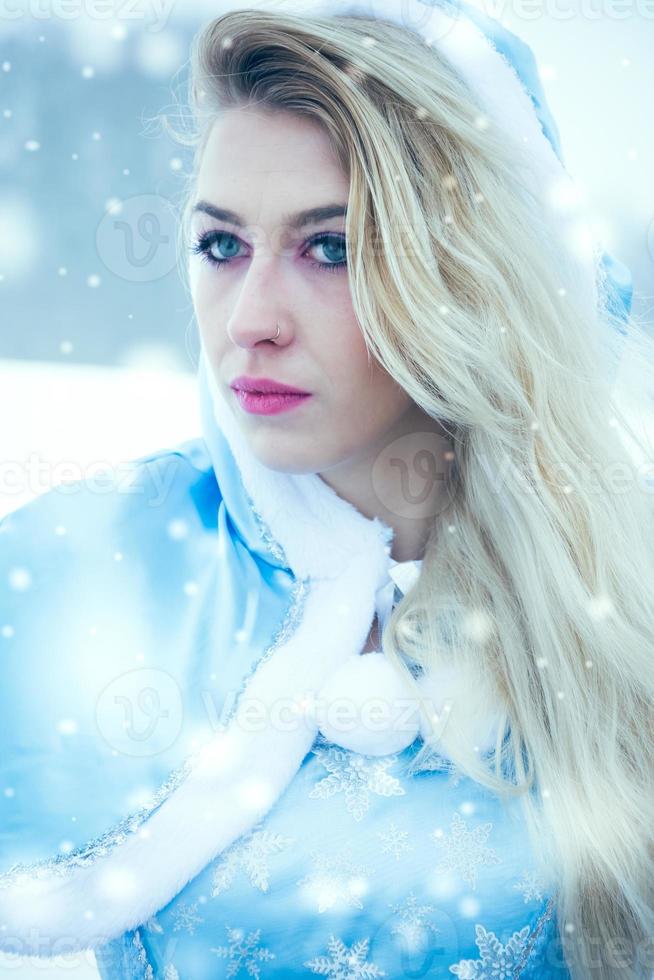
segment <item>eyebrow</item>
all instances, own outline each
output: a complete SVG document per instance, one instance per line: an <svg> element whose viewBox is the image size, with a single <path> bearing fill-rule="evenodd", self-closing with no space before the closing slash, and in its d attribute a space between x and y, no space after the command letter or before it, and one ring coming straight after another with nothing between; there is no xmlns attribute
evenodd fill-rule
<svg viewBox="0 0 654 980"><path fill-rule="evenodd" d="M316 224L334 217L346 216L348 206L336 203L304 210L293 214L287 214L282 217L282 224L297 230L308 225ZM194 205L191 213L202 212L218 220L226 221L241 227L246 224L240 216L231 210L218 207L206 201L201 200Z"/></svg>

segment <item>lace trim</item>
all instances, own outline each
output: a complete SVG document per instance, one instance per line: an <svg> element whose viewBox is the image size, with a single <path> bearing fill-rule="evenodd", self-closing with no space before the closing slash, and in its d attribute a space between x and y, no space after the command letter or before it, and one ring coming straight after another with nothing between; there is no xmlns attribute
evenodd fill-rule
<svg viewBox="0 0 654 980"><path fill-rule="evenodd" d="M66 855L59 854L53 858L29 864L16 863L0 875L0 888L5 888L15 883L21 883L55 874L61 876L72 873L75 867L86 867L121 843L132 833L137 830L144 822L188 776L192 769L192 758L187 758L167 779L156 791L150 801L133 814L127 816L108 831Z"/></svg>
<svg viewBox="0 0 654 980"><path fill-rule="evenodd" d="M259 659L253 663L243 678L224 726L228 726L237 710L240 699L250 679L263 663L267 661L278 647L286 643L297 628L302 618L306 598L309 592L309 584L307 579L296 579L291 590L291 600L287 608L284 619L274 635L270 644L264 651Z"/></svg>
<svg viewBox="0 0 654 980"><path fill-rule="evenodd" d="M289 567L285 552L281 544L273 535L267 523L257 509L252 498L243 486L244 494L255 519L260 536L266 546L276 561L280 563L285 567Z"/></svg>
<svg viewBox="0 0 654 980"><path fill-rule="evenodd" d="M140 935L140 931L136 929L132 939L135 949L136 955L139 965L143 967L142 976L137 980L154 980L154 974L153 969L148 960L147 954Z"/></svg>
<svg viewBox="0 0 654 980"><path fill-rule="evenodd" d="M554 897L551 897L545 909L539 918L533 930L523 951L521 958L513 972L513 980L517 980L523 972L526 966L535 944L547 921L552 917L554 910Z"/></svg>

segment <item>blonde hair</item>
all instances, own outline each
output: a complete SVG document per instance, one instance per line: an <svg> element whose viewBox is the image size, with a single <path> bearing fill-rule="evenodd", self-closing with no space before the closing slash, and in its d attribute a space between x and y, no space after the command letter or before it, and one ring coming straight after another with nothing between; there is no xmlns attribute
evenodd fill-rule
<svg viewBox="0 0 654 980"><path fill-rule="evenodd" d="M454 765L501 796L521 799L533 843L553 870L559 933L573 980L640 976L654 935L654 862L652 806L654 799L654 616L650 497L634 479L618 493L606 484L617 465L634 474L625 434L648 452L615 401L609 334L619 328L630 332L632 402L645 409L654 344L635 320L612 311L604 268L597 262L600 305L595 315L576 300L570 264L553 239L550 219L515 167L515 145L492 126L479 127L479 101L446 59L408 28L365 17L299 17L248 9L211 20L193 40L190 94L194 131L186 141L194 145L196 174L212 120L223 110L247 106L296 113L323 125L350 180L346 233L352 300L369 351L423 410L451 430L455 454L451 506L433 522L419 579L395 608L383 635L383 651L407 674L400 650L427 671L455 662L481 690L486 682L500 697L504 710L490 769L473 749L452 741ZM441 766L434 739L426 738L414 768ZM448 727L465 717L469 705L459 696L451 706ZM374 246L379 240L392 246L399 228L410 230L400 249ZM194 175L179 226L186 237Z"/></svg>

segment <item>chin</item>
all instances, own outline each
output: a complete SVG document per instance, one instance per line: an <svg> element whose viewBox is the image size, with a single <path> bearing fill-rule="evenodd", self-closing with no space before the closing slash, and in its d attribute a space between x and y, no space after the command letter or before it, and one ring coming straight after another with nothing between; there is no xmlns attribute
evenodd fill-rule
<svg viewBox="0 0 654 980"><path fill-rule="evenodd" d="M268 444L260 451L256 445L252 445L252 449L260 462L269 469L282 473L297 475L316 473L321 467L321 461L309 459L302 457L296 452L286 453L274 449L268 439Z"/></svg>

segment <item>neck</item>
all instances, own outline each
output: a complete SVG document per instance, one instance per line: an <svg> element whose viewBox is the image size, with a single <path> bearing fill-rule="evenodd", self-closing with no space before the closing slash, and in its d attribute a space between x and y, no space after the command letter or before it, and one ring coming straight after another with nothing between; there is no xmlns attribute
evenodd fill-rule
<svg viewBox="0 0 654 980"><path fill-rule="evenodd" d="M346 500L368 519L378 518L394 529L391 556L397 562L422 560L430 533L440 514L445 512L450 501L448 475L453 457L451 439L437 422L413 404L413 410L409 411L391 433L385 433L382 439L360 456L351 458L318 474L340 497Z"/></svg>

